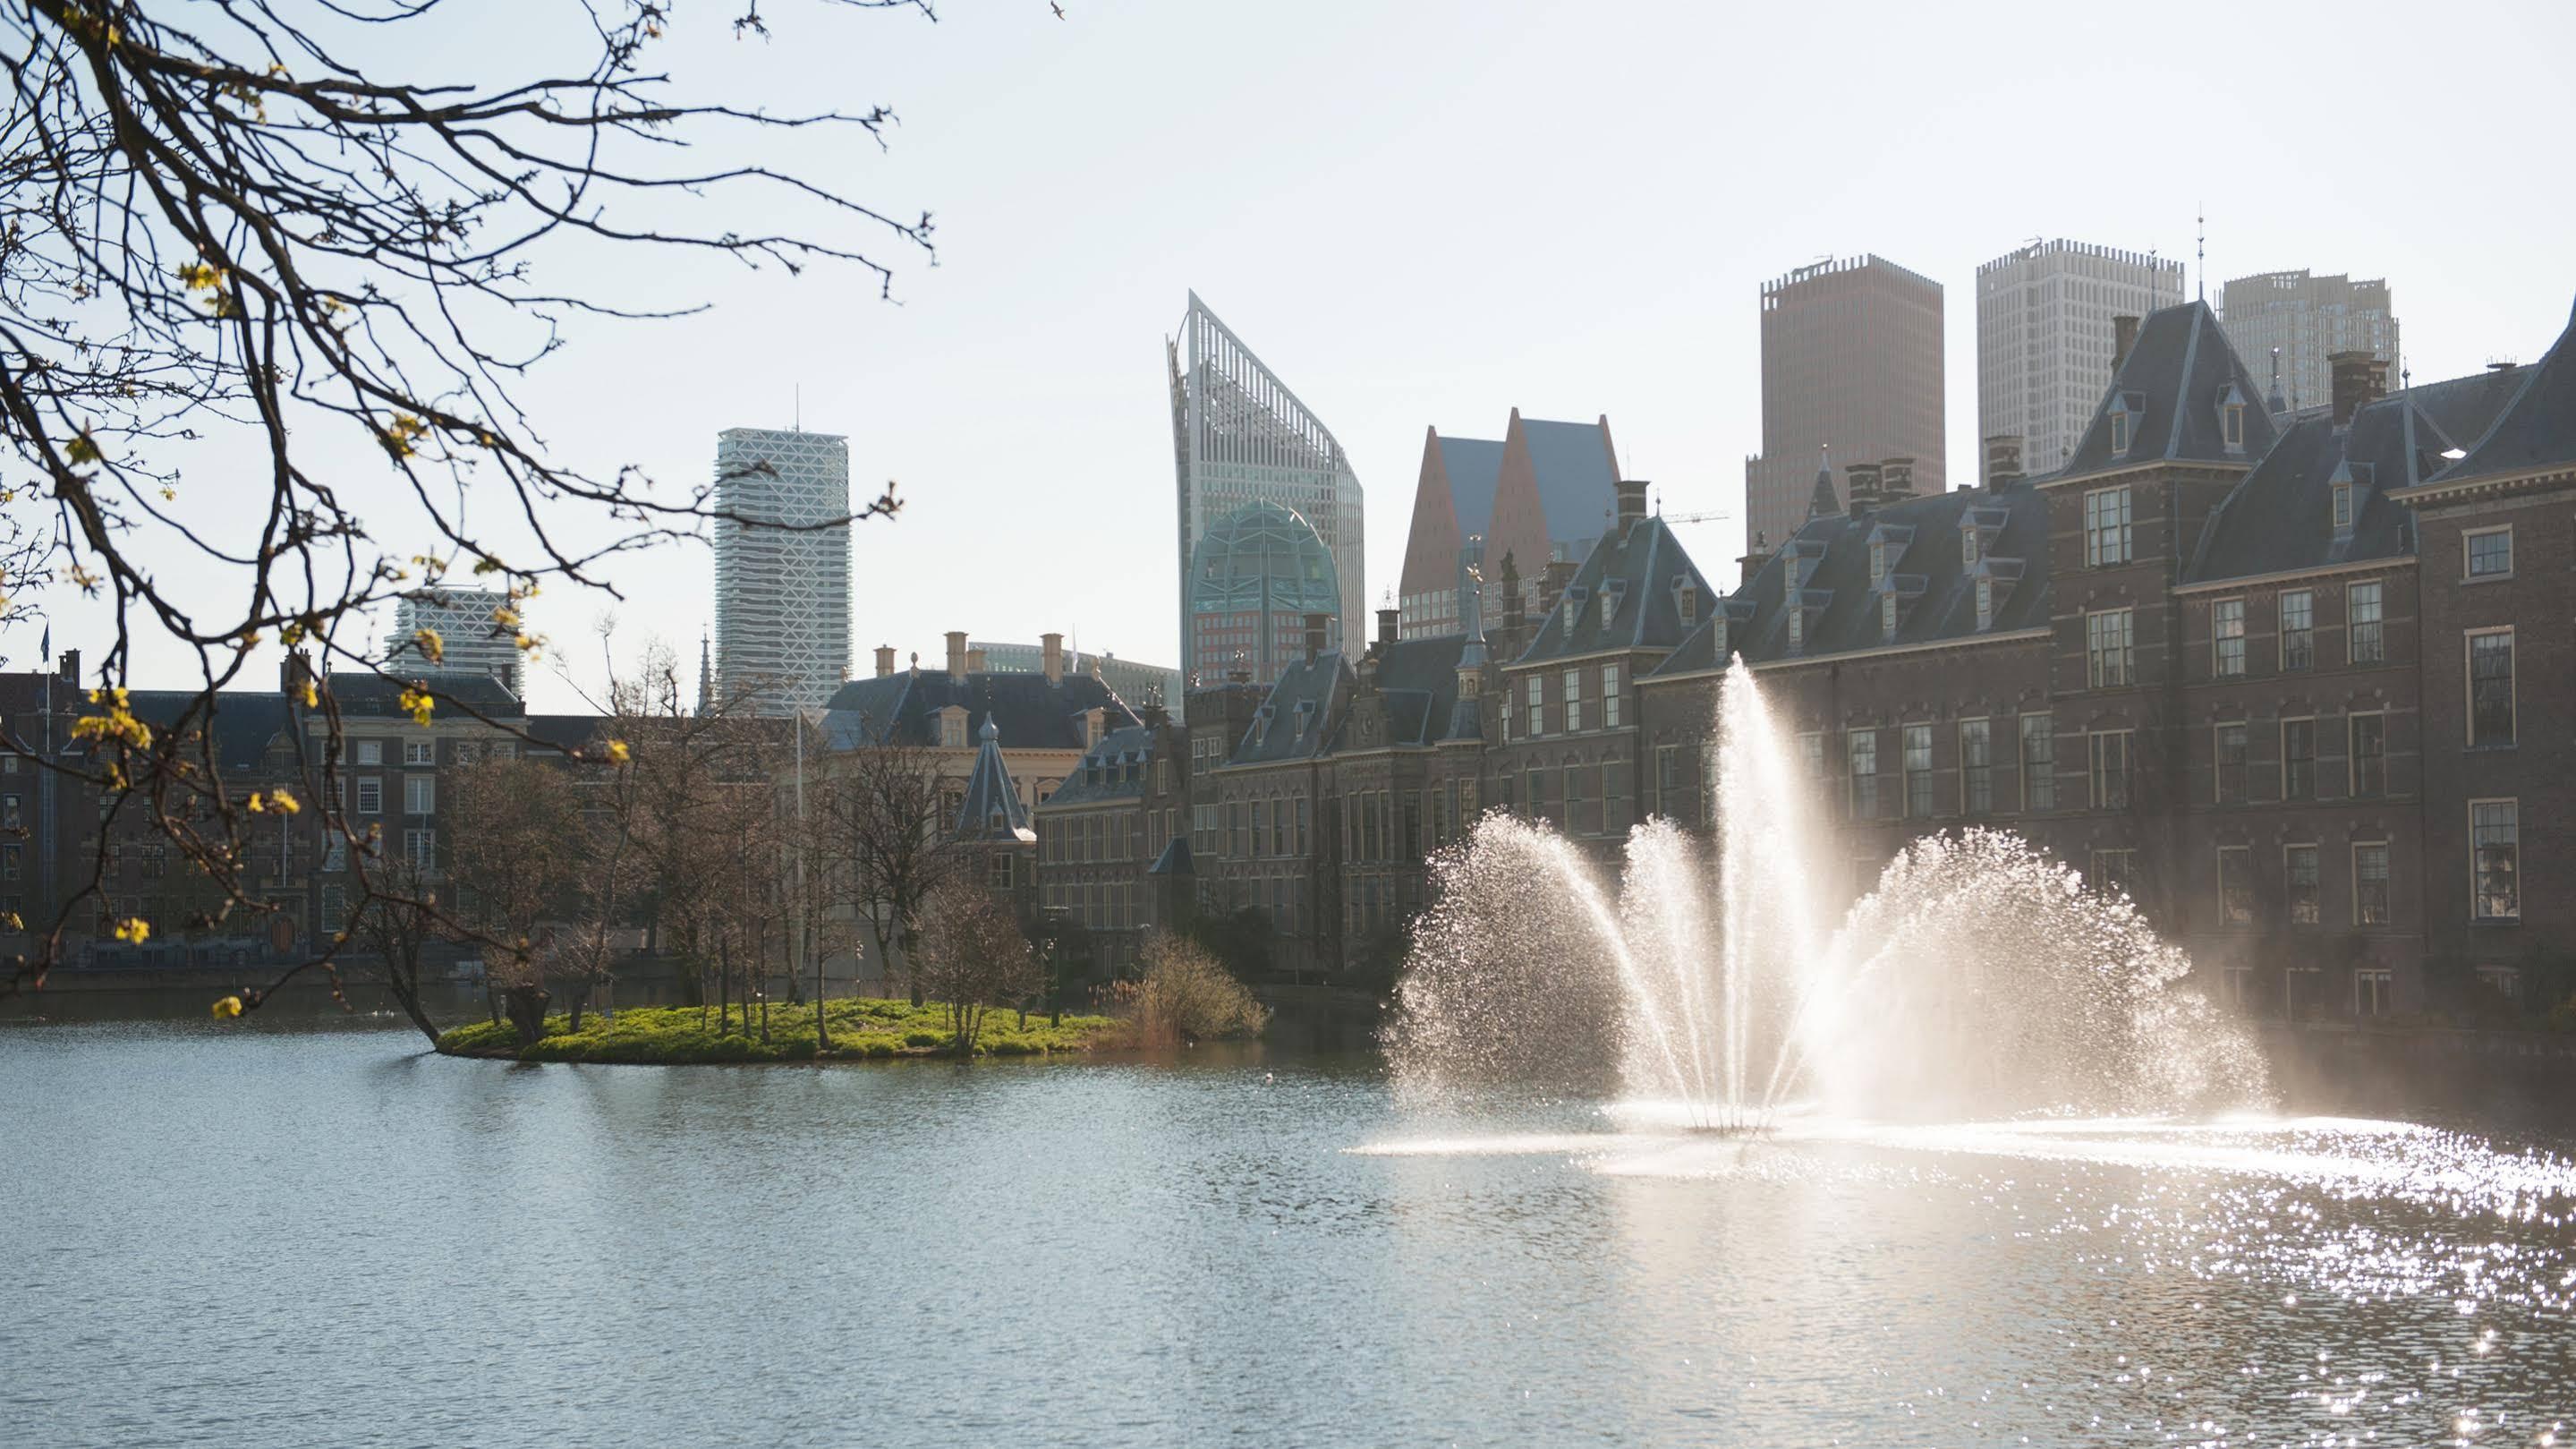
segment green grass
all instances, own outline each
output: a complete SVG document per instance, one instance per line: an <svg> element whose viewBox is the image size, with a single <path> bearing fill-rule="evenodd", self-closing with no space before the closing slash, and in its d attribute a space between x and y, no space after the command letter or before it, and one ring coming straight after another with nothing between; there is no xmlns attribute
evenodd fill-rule
<svg viewBox="0 0 2576 1449"><path fill-rule="evenodd" d="M770 1003L768 1040L760 1038L757 1011L747 1035L736 1007L732 1033L719 1036L713 1007L631 1007L618 1010L613 1023L589 1010L578 1035L570 1031L568 1014L551 1015L542 1039L522 1049L514 1025L478 1022L446 1031L437 1045L441 1053L537 1061L668 1064L877 1059L950 1055L952 1039L943 1005L916 1008L906 1001L846 997L826 1004L831 1048L818 1054L812 1007ZM1069 1015L1055 1028L1033 1012L1024 1031L1017 1027L1017 1012L1000 1010L988 1014L976 1047L977 1056L1024 1056L1084 1051L1102 1043L1114 1023L1106 1017Z"/></svg>

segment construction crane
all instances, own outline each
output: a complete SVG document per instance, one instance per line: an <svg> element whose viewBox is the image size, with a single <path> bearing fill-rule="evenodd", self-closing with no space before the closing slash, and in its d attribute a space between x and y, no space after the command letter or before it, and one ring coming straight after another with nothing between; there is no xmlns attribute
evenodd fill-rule
<svg viewBox="0 0 2576 1449"><path fill-rule="evenodd" d="M1689 514L1666 514L1660 515L1667 524L1696 523L1727 520L1732 516L1723 510Z"/></svg>

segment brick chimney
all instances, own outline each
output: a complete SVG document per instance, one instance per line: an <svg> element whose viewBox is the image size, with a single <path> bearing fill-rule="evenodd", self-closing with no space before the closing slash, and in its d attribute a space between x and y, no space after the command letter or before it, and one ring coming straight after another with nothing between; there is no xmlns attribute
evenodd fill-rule
<svg viewBox="0 0 2576 1449"><path fill-rule="evenodd" d="M953 680L962 680L967 671L967 634L963 631L949 631L945 634L946 648L946 671Z"/></svg>
<svg viewBox="0 0 2576 1449"><path fill-rule="evenodd" d="M1400 640L1400 610L1393 608L1382 608L1376 611L1377 631L1377 641L1381 646L1391 644Z"/></svg>
<svg viewBox="0 0 2576 1449"><path fill-rule="evenodd" d="M1773 552L1767 543L1767 535L1757 532L1747 553L1739 557L1740 575L1740 586L1749 586L1760 571L1768 562Z"/></svg>
<svg viewBox="0 0 2576 1449"><path fill-rule="evenodd" d="M2006 491L2023 477L2024 436L2013 433L2000 433L1984 438L1985 470L1987 485L1996 492Z"/></svg>
<svg viewBox="0 0 2576 1449"><path fill-rule="evenodd" d="M986 673L988 663L987 651L977 648L970 648L967 655L967 666L970 673Z"/></svg>
<svg viewBox="0 0 2576 1449"><path fill-rule="evenodd" d="M1512 658L1519 650L1526 622L1525 601L1516 562L1511 552L1507 550L1501 566L1500 582L1502 589L1501 605L1502 635L1498 648L1498 658Z"/></svg>
<svg viewBox="0 0 2576 1449"><path fill-rule="evenodd" d="M1846 470L1847 482L1846 491L1848 516L1855 520L1867 518L1876 511L1880 500L1880 465L1863 463L1850 465Z"/></svg>
<svg viewBox="0 0 2576 1449"><path fill-rule="evenodd" d="M875 676L879 678L890 677L895 671L895 649L888 645L879 645L874 651Z"/></svg>
<svg viewBox="0 0 2576 1449"><path fill-rule="evenodd" d="M62 650L59 656L58 676L64 683L77 687L81 677L81 654L78 648Z"/></svg>
<svg viewBox="0 0 2576 1449"><path fill-rule="evenodd" d="M1891 505L1914 497L1912 471L1915 459L1908 457L1894 457L1884 461L1881 466L1880 495L1881 506Z"/></svg>
<svg viewBox="0 0 2576 1449"><path fill-rule="evenodd" d="M2369 350L2332 352L2328 358L2331 373L2332 415L2336 426L2347 425L2361 408L2385 395L2387 364Z"/></svg>
<svg viewBox="0 0 2576 1449"><path fill-rule="evenodd" d="M2113 317L2114 337L2114 375L2124 363L2135 344L2142 320L2136 316L2123 315Z"/></svg>
<svg viewBox="0 0 2576 1449"><path fill-rule="evenodd" d="M300 701L303 685L314 677L311 662L301 650L290 650L281 662L280 675L281 692L287 699ZM67 651L64 657L65 678L76 683L78 651Z"/></svg>
<svg viewBox="0 0 2576 1449"><path fill-rule="evenodd" d="M1648 511L1648 492L1651 485L1648 481L1621 479L1616 484L1616 519L1619 537L1624 542L1635 524L1643 521Z"/></svg>
<svg viewBox="0 0 2576 1449"><path fill-rule="evenodd" d="M1565 589L1579 570L1580 565L1569 561L1551 561L1546 566L1540 581L1537 603L1542 620L1554 611Z"/></svg>
<svg viewBox="0 0 2576 1449"><path fill-rule="evenodd" d="M1329 613L1311 612L1304 615L1304 660L1309 665L1314 664L1325 646L1330 617Z"/></svg>
<svg viewBox="0 0 2576 1449"><path fill-rule="evenodd" d="M1051 685L1060 683L1064 672L1065 656L1063 646L1064 635L1059 632L1048 632L1040 635L1042 672Z"/></svg>

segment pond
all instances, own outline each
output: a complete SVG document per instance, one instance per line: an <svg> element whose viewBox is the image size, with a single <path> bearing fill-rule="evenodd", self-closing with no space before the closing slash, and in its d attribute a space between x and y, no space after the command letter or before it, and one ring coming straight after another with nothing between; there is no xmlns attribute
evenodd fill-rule
<svg viewBox="0 0 2576 1449"><path fill-rule="evenodd" d="M2576 1411L2572 1168L2528 1112L2547 1096L2418 1104L2346 1097L2290 1105L2340 1115L2229 1123L1890 1127L1796 1119L1751 1142L1682 1132L1583 1102L1492 1102L1426 1116L1398 1107L1371 1053L1252 1048L1179 1060L744 1068L529 1067L436 1058L391 1021L250 1019L0 1025L0 1212L13 1240L0 1280L0 1442L15 1444L1115 1444L2546 1443Z"/></svg>

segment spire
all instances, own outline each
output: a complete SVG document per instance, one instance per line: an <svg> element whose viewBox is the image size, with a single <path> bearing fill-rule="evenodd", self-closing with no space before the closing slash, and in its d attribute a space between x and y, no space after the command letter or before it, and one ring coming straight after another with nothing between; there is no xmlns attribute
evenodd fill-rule
<svg viewBox="0 0 2576 1449"><path fill-rule="evenodd" d="M713 685L711 661L710 642L706 631L702 628L700 672L697 707L697 714L702 717L713 714Z"/></svg>
<svg viewBox="0 0 2576 1449"><path fill-rule="evenodd" d="M999 745L1000 734L995 717L989 711L978 731L979 749L954 826L959 839L997 841L1031 838L1028 812L1009 773Z"/></svg>
<svg viewBox="0 0 2576 1449"><path fill-rule="evenodd" d="M1836 515L1842 511L1835 490L1827 445L1820 445L1820 465L1816 475L1810 504L1809 521Z"/></svg>
<svg viewBox="0 0 2576 1449"><path fill-rule="evenodd" d="M2287 408L2281 391L2280 378L2281 348L2276 346L2271 349L2270 357L2271 375L2266 401L2267 411L2276 417L2286 412Z"/></svg>

